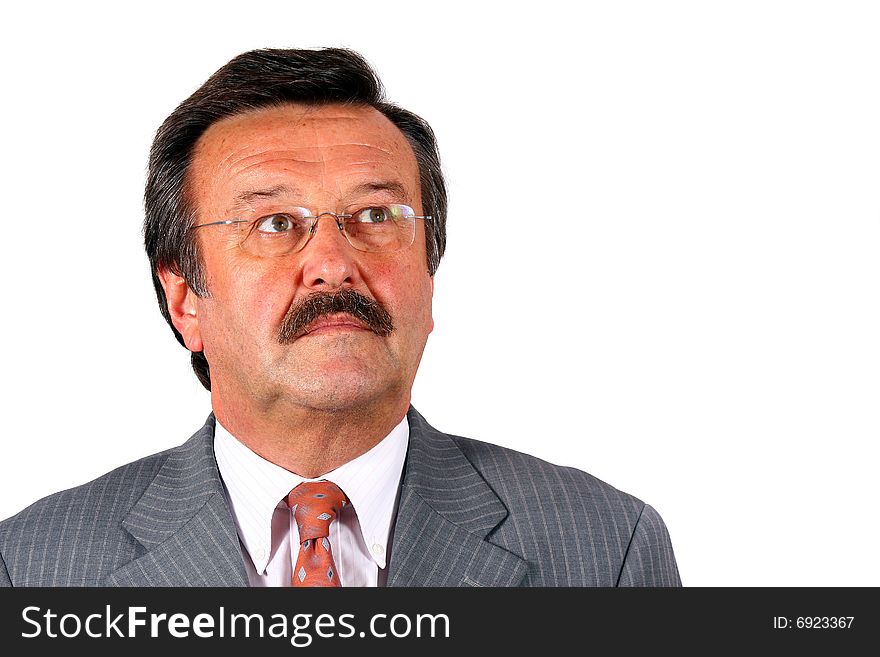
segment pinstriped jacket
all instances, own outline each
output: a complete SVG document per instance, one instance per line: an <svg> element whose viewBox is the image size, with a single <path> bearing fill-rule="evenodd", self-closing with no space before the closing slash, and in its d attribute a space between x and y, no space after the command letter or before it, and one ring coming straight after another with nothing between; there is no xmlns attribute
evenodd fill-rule
<svg viewBox="0 0 880 657"><path fill-rule="evenodd" d="M409 408L410 441L393 535L387 585L393 586L681 586L669 534L655 509L584 472L554 465L502 447L442 433L431 427L415 409ZM46 497L0 524L0 586L248 586L242 553L213 452L214 415L185 444L124 466L82 486Z"/></svg>

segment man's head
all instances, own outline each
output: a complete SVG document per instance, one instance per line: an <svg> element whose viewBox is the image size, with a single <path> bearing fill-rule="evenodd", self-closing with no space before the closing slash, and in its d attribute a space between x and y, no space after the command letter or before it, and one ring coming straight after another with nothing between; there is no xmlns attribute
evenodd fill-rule
<svg viewBox="0 0 880 657"><path fill-rule="evenodd" d="M218 71L165 121L154 140L146 190L145 240L161 310L180 341L193 352L193 366L205 387L221 385L255 399L271 399L273 394L296 396L304 405L343 406L355 397L408 392L432 322L430 308L433 275L445 248L446 195L432 130L420 118L384 101L380 82L362 58L347 50L329 49L320 51L264 50L241 54ZM408 205L420 219L412 221L412 243L391 251L365 251L337 216L360 207ZM261 245L271 244L294 208L308 208L317 219L308 242L297 251L278 256L245 238L262 217L271 231L260 233Z"/></svg>

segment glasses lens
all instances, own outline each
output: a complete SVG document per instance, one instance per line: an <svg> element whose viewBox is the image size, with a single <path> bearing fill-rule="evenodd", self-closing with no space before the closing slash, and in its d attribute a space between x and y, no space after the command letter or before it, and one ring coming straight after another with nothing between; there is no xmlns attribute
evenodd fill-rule
<svg viewBox="0 0 880 657"><path fill-rule="evenodd" d="M345 220L345 232L351 245L358 250L370 252L391 252L410 246L414 240L416 219L414 210L408 206L396 204L389 205L362 207L346 210L345 214L352 215Z"/></svg>
<svg viewBox="0 0 880 657"><path fill-rule="evenodd" d="M262 257L273 257L282 256L297 251L307 242L312 220L306 218L311 213L305 208L293 207L277 213L266 214L245 223L239 224L241 233L241 245L244 250L254 255Z"/></svg>

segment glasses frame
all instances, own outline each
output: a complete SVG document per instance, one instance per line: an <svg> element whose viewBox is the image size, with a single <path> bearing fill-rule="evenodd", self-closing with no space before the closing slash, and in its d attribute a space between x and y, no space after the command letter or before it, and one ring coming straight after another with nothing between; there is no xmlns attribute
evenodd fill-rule
<svg viewBox="0 0 880 657"><path fill-rule="evenodd" d="M332 216L339 230L343 235L347 243L354 249L363 253L391 253L405 249L412 245L412 240L408 245L389 251L368 251L359 248L352 243L349 235L345 228L344 220L352 218L355 214L337 213L327 211L318 214L303 216L302 219L310 221L307 237L300 247L282 255L289 255L303 251L316 232L319 219L324 216ZM251 220L241 219L234 219L209 222L190 226L188 230L193 230L199 228L216 225L252 224L252 229L246 234L250 236L255 229L257 224L266 217L262 216ZM358 208L358 212L374 207L404 206L415 212L413 208L404 204L394 203L366 205L362 208ZM405 216L406 219L413 219L432 220L432 215L413 215ZM240 241L238 246L245 250L243 245L245 240ZM297 206L303 209L312 212L307 208ZM281 212L270 214L286 214Z"/></svg>

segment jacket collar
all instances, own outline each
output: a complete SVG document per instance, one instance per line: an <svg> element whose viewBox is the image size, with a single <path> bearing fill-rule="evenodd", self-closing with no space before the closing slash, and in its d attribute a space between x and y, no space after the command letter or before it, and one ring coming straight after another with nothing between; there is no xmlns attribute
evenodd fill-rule
<svg viewBox="0 0 880 657"><path fill-rule="evenodd" d="M413 407L409 409L410 440L393 535L388 586L510 586L518 584L527 572L525 560L490 542L489 535L509 515L506 507L465 456L453 438L431 427ZM248 586L248 582L237 532L226 500L213 449L214 417L211 413L204 426L183 445L170 451L162 468L121 524L144 549L141 556L112 573L104 583L113 586Z"/></svg>
<svg viewBox="0 0 880 657"><path fill-rule="evenodd" d="M145 554L111 574L105 583L114 586L247 586L248 582L235 525L228 507L213 450L214 418L212 413L202 428L181 446L170 451L161 469L121 524L145 549Z"/></svg>
<svg viewBox="0 0 880 657"><path fill-rule="evenodd" d="M527 563L518 556L490 542L490 533L508 517L508 510L461 450L454 438L431 427L415 409L410 407L408 418L410 429L410 441L393 538L388 581L388 586L513 586L521 582L527 571Z"/></svg>

